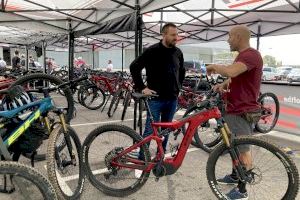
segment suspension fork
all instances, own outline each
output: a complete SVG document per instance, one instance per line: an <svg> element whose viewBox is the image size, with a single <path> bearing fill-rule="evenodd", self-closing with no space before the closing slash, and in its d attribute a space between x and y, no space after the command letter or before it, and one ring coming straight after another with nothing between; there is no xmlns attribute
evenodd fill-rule
<svg viewBox="0 0 300 200"><path fill-rule="evenodd" d="M232 138L232 133L228 125L224 120L225 119L218 119L217 121L220 132L222 136L223 141L226 146L231 157L233 166L237 171L239 177L242 182L247 182L249 178L247 177L246 173L245 168L239 158L239 151L232 142L231 136Z"/></svg>
<svg viewBox="0 0 300 200"><path fill-rule="evenodd" d="M72 149L72 143L71 145L70 135L68 131L67 126L65 119L64 114L62 109L58 109L57 112L59 116L63 131L65 142L66 140L66 143L69 153L72 163L74 164L76 163L75 159L75 155Z"/></svg>
<svg viewBox="0 0 300 200"><path fill-rule="evenodd" d="M44 116L42 120L44 121L44 122L47 129L49 136L51 132L51 127L49 118L46 116L45 117Z"/></svg>

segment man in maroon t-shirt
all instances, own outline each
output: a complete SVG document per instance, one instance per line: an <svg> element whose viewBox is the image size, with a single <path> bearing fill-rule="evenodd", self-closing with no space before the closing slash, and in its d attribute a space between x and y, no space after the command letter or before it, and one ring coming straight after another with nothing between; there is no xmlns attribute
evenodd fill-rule
<svg viewBox="0 0 300 200"><path fill-rule="evenodd" d="M233 134L233 137L241 135L251 135L253 130L253 123L246 120L243 116L247 113L254 112L260 109L257 101L259 96L261 81L263 62L261 55L258 51L250 47L250 38L251 34L249 30L246 26L235 26L229 33L229 37L228 41L231 51L238 51L239 53L233 64L227 66L221 65L209 65L207 68L207 74L209 75L213 73L228 77L229 79L223 83L215 86L214 90L222 92L227 90L226 113L224 117ZM238 178L234 169L231 174L227 175L223 178L217 181L221 184L238 184L237 188L230 191L227 195L230 199L248 199L248 195L246 189L246 185L238 181ZM246 168L250 170L252 163L252 158L249 146L244 145L239 148L240 153L240 158Z"/></svg>

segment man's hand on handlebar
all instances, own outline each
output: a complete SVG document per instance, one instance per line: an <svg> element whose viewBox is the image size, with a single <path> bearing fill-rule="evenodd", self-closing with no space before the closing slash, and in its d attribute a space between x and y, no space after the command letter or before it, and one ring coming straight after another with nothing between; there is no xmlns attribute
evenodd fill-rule
<svg viewBox="0 0 300 200"><path fill-rule="evenodd" d="M147 86L146 89L145 87L142 91L142 94L149 95L156 94L157 92L148 88Z"/></svg>
<svg viewBox="0 0 300 200"><path fill-rule="evenodd" d="M213 87L213 91L222 93L227 91L225 89L225 88L223 84L218 84Z"/></svg>

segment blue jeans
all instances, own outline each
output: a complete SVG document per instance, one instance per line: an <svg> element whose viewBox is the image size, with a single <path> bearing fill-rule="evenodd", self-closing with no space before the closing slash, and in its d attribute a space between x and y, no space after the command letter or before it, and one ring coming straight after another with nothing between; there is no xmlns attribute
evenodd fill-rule
<svg viewBox="0 0 300 200"><path fill-rule="evenodd" d="M149 101L148 100L149 107L153 117L155 123L156 122L171 122L173 119L176 110L177 104L177 99L171 100L163 100L153 99ZM152 134L153 130L151 126L150 117L149 113L147 113L147 117L146 121L145 128L143 135L144 138ZM164 151L166 152L166 150L168 139L169 136L167 135L162 143ZM143 156L141 151L139 157L139 158L143 160Z"/></svg>

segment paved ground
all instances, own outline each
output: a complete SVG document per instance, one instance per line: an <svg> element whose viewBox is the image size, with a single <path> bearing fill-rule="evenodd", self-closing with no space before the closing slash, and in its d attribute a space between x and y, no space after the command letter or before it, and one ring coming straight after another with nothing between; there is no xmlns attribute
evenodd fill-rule
<svg viewBox="0 0 300 200"><path fill-rule="evenodd" d="M206 177L206 164L209 154L208 154L201 150L191 147L181 167L174 175L161 178L158 182L156 182L152 173L147 183L137 192L127 197L121 199L135 200L143 199L144 200L158 199L167 200L187 199L192 200L201 199L205 200L216 199L208 185ZM120 118L121 110L118 110L113 118L107 119L106 110L102 113L99 111L91 111L86 109L81 106L77 106L77 117L72 121L72 125L77 132L82 142L91 131L97 127L104 124L113 122L114 123L123 124L132 127L133 120L132 119L132 109L129 111L125 121L121 123ZM279 132L275 132L276 138L271 134L267 136L269 139L283 147L291 153L298 168L300 167L300 147L298 137L290 139ZM121 198L113 198L104 194L96 189L86 180L85 190L81 198L89 200L103 199L103 200L119 199ZM46 173L45 166L45 161L36 164L36 168L40 170L41 172ZM270 184L281 186L282 183L278 181L275 176L274 180L271 179ZM270 188L265 190L263 196L270 195ZM69 185L73 185L75 180L65 182ZM43 144L40 151L44 151L46 144ZM29 164L27 159L23 158L22 162ZM263 199L258 197L253 197L250 199ZM0 194L0 199L6 199ZM180 119L180 114L175 117ZM300 200L299 194L296 200ZM283 138L279 138L278 136L283 136Z"/></svg>

